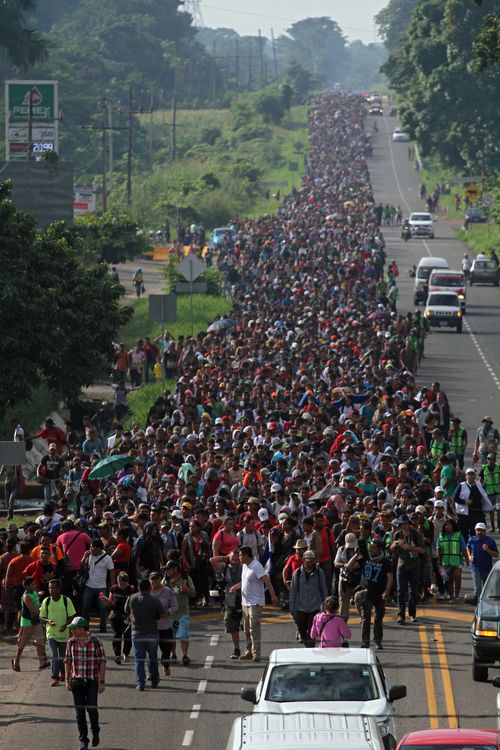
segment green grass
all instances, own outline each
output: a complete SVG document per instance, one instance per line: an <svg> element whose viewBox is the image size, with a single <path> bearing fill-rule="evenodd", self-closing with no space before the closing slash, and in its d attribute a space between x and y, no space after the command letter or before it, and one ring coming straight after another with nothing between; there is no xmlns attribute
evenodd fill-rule
<svg viewBox="0 0 500 750"><path fill-rule="evenodd" d="M146 426L148 413L155 400L161 396L166 391L172 392L175 385L173 381L152 383L128 394L127 402L130 410L130 414L125 421L125 427L129 428L133 422L137 421L142 429Z"/></svg>
<svg viewBox="0 0 500 750"><path fill-rule="evenodd" d="M193 299L193 317L194 325L192 330L191 320L190 295L178 295L177 300L177 322L166 324L165 327L176 340L181 335L190 336L193 329L195 336L199 331L204 331L217 315L223 315L229 313L231 306L230 301L223 297L217 297L204 294L194 294ZM134 314L132 318L120 333L120 339L129 348L135 343L137 339L148 335L153 339L161 334L161 323L150 323L148 312L148 299L140 299L133 304Z"/></svg>
<svg viewBox="0 0 500 750"><path fill-rule="evenodd" d="M8 409L2 425L0 428L0 440L12 440L13 431L10 427L10 420L15 418L18 424L22 424L29 435L39 428L50 413L56 409L58 404L58 397L44 384L33 389L31 397L29 401L17 405Z"/></svg>
<svg viewBox="0 0 500 750"><path fill-rule="evenodd" d="M488 255L491 250L500 248L500 225L492 223L490 224L470 224L467 231L462 229L458 230L458 237L462 240L477 254L482 253Z"/></svg>
<svg viewBox="0 0 500 750"><path fill-rule="evenodd" d="M5 516L0 519L0 527L6 528L9 523L14 523L20 528L28 521L34 522L37 517L41 514L41 507L40 510L33 513L29 513L25 514L15 513L12 520L7 521ZM27 499L27 505L29 502Z"/></svg>

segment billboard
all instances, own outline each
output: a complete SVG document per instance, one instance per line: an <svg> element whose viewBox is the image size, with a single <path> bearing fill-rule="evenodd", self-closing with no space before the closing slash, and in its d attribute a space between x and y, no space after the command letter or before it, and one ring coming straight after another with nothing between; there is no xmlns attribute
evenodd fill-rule
<svg viewBox="0 0 500 750"><path fill-rule="evenodd" d="M58 86L57 81L16 81L12 80L5 83L5 125L6 161L12 161L41 160L44 154L51 152L58 152L59 148L58 133L59 113L58 104Z"/></svg>
<svg viewBox="0 0 500 750"><path fill-rule="evenodd" d="M75 185L74 188L73 208L75 216L88 214L96 212L96 190L94 185L90 184L91 185Z"/></svg>

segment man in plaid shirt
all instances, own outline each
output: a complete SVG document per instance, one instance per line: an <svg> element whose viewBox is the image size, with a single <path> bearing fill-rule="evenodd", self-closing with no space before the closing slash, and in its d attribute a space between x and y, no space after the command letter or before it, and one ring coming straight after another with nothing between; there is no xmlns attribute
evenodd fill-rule
<svg viewBox="0 0 500 750"><path fill-rule="evenodd" d="M105 689L105 680L106 660L102 642L89 633L89 626L87 620L81 617L75 617L67 627L73 633L68 642L65 656L67 689L72 692L75 707L80 743L80 750L87 750L89 743L86 711L88 712L92 733L92 747L97 747L100 742L99 731L100 733L98 710L98 694L103 693Z"/></svg>

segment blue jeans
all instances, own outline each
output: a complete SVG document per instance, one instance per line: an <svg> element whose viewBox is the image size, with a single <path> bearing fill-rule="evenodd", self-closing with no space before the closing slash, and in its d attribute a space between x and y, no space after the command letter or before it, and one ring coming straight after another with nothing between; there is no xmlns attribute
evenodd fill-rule
<svg viewBox="0 0 500 750"><path fill-rule="evenodd" d="M106 629L107 611L105 606L99 597L99 593L107 594L107 588L92 588L86 585L83 592L82 615L89 623L90 621L90 613L95 600L97 600L100 618L100 627L101 631Z"/></svg>
<svg viewBox="0 0 500 750"><path fill-rule="evenodd" d="M145 663L147 658L149 665L149 669L152 687L156 687L159 682L158 652L159 638L158 634L143 634L133 633L132 640L135 656L135 665L136 685L139 687L145 687L146 678L145 671Z"/></svg>
<svg viewBox="0 0 500 750"><path fill-rule="evenodd" d="M60 679L64 679L65 670L64 665L64 660L67 642L58 641L49 637L47 641L50 652L51 664L51 673L53 678Z"/></svg>
<svg viewBox="0 0 500 750"><path fill-rule="evenodd" d="M475 566L471 566L470 570L472 575L474 590L474 595L478 599L482 591L483 586L489 574L489 571L483 572Z"/></svg>

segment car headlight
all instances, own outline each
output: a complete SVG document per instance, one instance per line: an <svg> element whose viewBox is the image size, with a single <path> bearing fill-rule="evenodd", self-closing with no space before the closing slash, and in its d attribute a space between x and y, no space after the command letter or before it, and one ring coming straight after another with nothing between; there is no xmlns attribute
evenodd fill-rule
<svg viewBox="0 0 500 750"><path fill-rule="evenodd" d="M458 318L459 316L459 319L462 315L461 311L458 311L456 314Z"/></svg>
<svg viewBox="0 0 500 750"><path fill-rule="evenodd" d="M425 312L425 316L428 317L430 317L431 313L430 314L430 310L426 310Z"/></svg>
<svg viewBox="0 0 500 750"><path fill-rule="evenodd" d="M461 300L465 299L465 295L463 294L459 294L458 296L459 300Z"/></svg>
<svg viewBox="0 0 500 750"><path fill-rule="evenodd" d="M497 637L498 626L498 622L494 621L482 620L477 620L475 628L475 635L479 636L488 637Z"/></svg>

